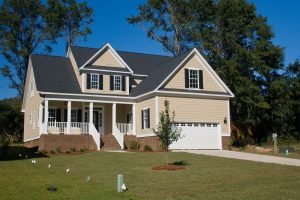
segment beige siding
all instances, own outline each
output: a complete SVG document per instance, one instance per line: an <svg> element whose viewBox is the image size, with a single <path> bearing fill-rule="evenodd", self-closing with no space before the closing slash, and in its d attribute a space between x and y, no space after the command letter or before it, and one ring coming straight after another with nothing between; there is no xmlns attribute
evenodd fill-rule
<svg viewBox="0 0 300 200"><path fill-rule="evenodd" d="M118 95L120 94L125 95L129 94L129 89L128 84L129 80L128 82L129 77L127 76L125 81L126 87L125 85L126 90L124 91L114 91L110 90L110 75L103 75L103 90L87 89L85 89L85 92L89 93L106 94L118 94ZM87 78L86 74L84 74L85 79Z"/></svg>
<svg viewBox="0 0 300 200"><path fill-rule="evenodd" d="M196 57L196 55L195 55L191 58L187 62L176 74L166 85L165 88L180 89L184 89L185 87L185 69L188 68L193 68L198 69L203 71L203 89L209 91L215 91L224 92L224 90L218 85L216 81L209 72L200 61Z"/></svg>
<svg viewBox="0 0 300 200"><path fill-rule="evenodd" d="M79 66L77 66L76 62L71 50L69 50L69 58L71 63L76 76L78 81L81 88L82 90L83 88L82 82L83 76L79 74L79 72L78 67L81 67Z"/></svg>
<svg viewBox="0 0 300 200"><path fill-rule="evenodd" d="M160 112L164 110L164 103L165 99L169 99L170 109L171 112L175 111L175 121L180 122L216 122L221 124L221 131L223 135L228 134L228 123L224 125L224 120L225 116L228 120L228 100L201 99L186 98L168 97L159 97L158 102L158 111Z"/></svg>
<svg viewBox="0 0 300 200"><path fill-rule="evenodd" d="M39 107L43 100L39 93L36 89L36 87L32 66L31 61L29 61L29 65L26 80L25 92L24 101L26 101L24 104L24 112L25 110L24 117L24 140L27 140L33 137L38 136L39 136L39 123L38 117L42 117L43 116L39 116ZM30 88L30 83L32 80L34 84L34 88L33 93L31 93ZM33 118L32 123L30 123L30 114L31 114Z"/></svg>
<svg viewBox="0 0 300 200"><path fill-rule="evenodd" d="M118 61L114 56L110 49L106 50L102 55L100 55L97 59L92 65L98 66L102 66L115 67L124 68L124 65L123 67L119 61L118 63Z"/></svg>
<svg viewBox="0 0 300 200"><path fill-rule="evenodd" d="M136 128L137 134L149 133L153 133L153 131L152 131L155 126L155 98L151 98L137 103L136 106ZM142 118L141 113L144 108L149 108L150 110L150 128L148 129L142 129Z"/></svg>

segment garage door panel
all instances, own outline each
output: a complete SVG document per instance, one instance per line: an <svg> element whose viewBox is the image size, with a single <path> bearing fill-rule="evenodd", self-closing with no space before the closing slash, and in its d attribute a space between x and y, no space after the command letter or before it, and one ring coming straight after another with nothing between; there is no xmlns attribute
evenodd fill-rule
<svg viewBox="0 0 300 200"><path fill-rule="evenodd" d="M221 141L220 129L219 124L215 123L209 124L204 124L196 126L193 123L191 127L187 125L189 123L179 123L178 126L182 131L181 136L182 134L182 138L170 145L170 149L220 149L220 139ZM185 124L185 126L181 125Z"/></svg>

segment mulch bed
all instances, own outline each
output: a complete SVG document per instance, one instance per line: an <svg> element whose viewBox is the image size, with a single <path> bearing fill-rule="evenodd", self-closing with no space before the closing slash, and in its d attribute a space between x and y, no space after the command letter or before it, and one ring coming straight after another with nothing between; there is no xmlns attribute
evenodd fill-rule
<svg viewBox="0 0 300 200"><path fill-rule="evenodd" d="M183 166L173 165L164 165L162 166L152 167L153 170L180 170L187 169Z"/></svg>

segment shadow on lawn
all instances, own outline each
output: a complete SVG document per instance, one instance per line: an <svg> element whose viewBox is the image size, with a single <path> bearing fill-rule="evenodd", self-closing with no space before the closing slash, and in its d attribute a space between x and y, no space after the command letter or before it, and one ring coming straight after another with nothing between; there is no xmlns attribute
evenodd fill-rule
<svg viewBox="0 0 300 200"><path fill-rule="evenodd" d="M37 147L31 148L27 148L21 145L11 145L13 146L8 146L0 147L0 161L8 161L15 160L30 159L35 158L48 157L38 152L38 148ZM27 159L26 157L27 155Z"/></svg>

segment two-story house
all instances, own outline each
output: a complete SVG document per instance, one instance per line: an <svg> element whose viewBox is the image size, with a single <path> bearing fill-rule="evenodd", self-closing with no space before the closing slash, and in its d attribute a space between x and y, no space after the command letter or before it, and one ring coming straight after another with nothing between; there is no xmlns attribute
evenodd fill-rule
<svg viewBox="0 0 300 200"><path fill-rule="evenodd" d="M159 123L159 113L164 110L164 100L168 100L170 104L170 110L176 113L174 126L179 126L182 130L183 137L171 145L171 149L221 149L227 147L230 136L230 112L229 101L233 94L230 90L195 48L179 56L175 57L120 51L116 51L107 43L101 49L75 46L69 47L66 57L43 55L31 55L26 80L25 93L23 99L22 110L25 114L24 121L24 141L27 146L38 145L40 149L53 149L58 147L66 149L73 147L79 148L84 147L92 149L103 149L124 148L129 140L137 140L142 146L148 145L155 149L159 148L159 143L153 132Z"/></svg>

